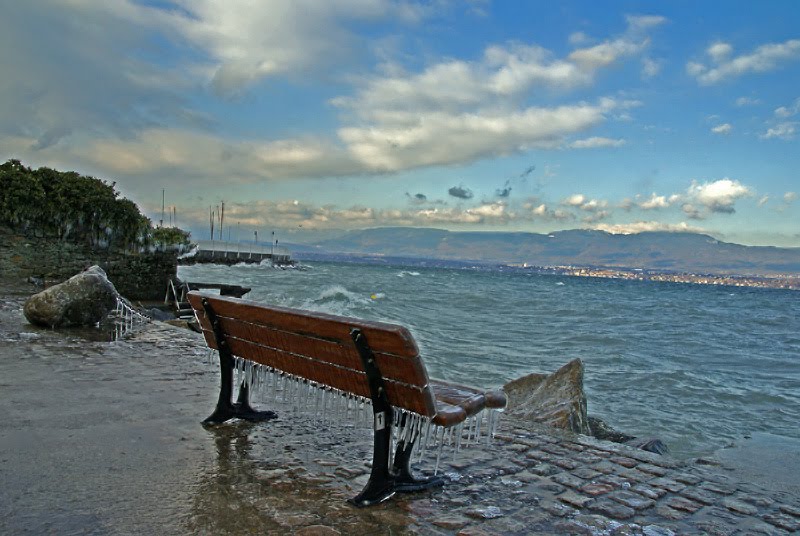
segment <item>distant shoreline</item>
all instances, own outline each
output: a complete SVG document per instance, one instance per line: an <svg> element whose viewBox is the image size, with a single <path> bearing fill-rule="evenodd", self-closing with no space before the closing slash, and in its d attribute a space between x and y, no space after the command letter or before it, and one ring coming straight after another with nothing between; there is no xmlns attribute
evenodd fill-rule
<svg viewBox="0 0 800 536"><path fill-rule="evenodd" d="M477 260L460 260L350 253L317 253L301 252L295 255L298 261L344 262L415 267L502 270L506 269L524 271L546 275L552 275L576 277L590 277L637 281L647 281L722 286L726 286L788 290L800 290L800 274L794 275L779 274L773 275L751 275L711 273L707 274L621 267L597 266L537 266L524 263L508 263L500 264Z"/></svg>

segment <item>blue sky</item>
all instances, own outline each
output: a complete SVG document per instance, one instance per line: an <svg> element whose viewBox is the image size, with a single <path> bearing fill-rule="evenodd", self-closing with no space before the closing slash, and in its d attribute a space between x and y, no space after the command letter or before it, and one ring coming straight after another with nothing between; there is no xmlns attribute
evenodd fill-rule
<svg viewBox="0 0 800 536"><path fill-rule="evenodd" d="M18 158L29 165L75 170L111 181L156 221L161 218L161 191L176 211L178 224L205 239L210 209L225 201L226 222L242 237L277 230L288 241L331 230L403 225L466 230L549 231L582 227L627 233L648 230L701 231L730 242L800 247L800 2L606 2L317 0L271 1L217 0L138 1L130 0L0 0L0 67L0 159Z"/></svg>

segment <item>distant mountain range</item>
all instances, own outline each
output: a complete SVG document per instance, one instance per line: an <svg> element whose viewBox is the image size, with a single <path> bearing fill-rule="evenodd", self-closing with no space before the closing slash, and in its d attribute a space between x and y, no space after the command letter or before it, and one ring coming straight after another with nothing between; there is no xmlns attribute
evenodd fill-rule
<svg viewBox="0 0 800 536"><path fill-rule="evenodd" d="M339 237L320 240L314 243L315 249L330 252L502 263L526 263L533 266L582 266L639 268L666 271L725 274L757 275L800 274L800 248L782 248L767 246L748 246L721 242L708 235L691 233L649 232L627 235L616 235L601 231L571 230L542 234L518 232L456 232L427 228L377 228L347 232Z"/></svg>

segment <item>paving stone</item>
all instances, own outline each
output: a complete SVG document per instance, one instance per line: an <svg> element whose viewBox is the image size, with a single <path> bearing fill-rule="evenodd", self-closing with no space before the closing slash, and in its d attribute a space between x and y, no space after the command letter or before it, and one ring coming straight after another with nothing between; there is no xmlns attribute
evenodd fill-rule
<svg viewBox="0 0 800 536"><path fill-rule="evenodd" d="M541 508L550 514L559 517L574 516L578 511L571 507L566 505L559 502L549 501L543 501L540 505Z"/></svg>
<svg viewBox="0 0 800 536"><path fill-rule="evenodd" d="M563 472L552 476L551 479L556 482L563 485L574 489L578 489L585 485L586 481L580 478L576 477L571 474L567 472Z"/></svg>
<svg viewBox="0 0 800 536"><path fill-rule="evenodd" d="M531 449L526 455L527 458L537 460L542 462L549 463L556 458L550 454L537 449Z"/></svg>
<svg viewBox="0 0 800 536"><path fill-rule="evenodd" d="M655 505L655 501L651 499L648 499L639 494L623 490L618 490L607 495L607 497L633 509L639 511L649 508Z"/></svg>
<svg viewBox="0 0 800 536"><path fill-rule="evenodd" d="M552 463L564 469L571 470L576 469L579 465L579 463L571 459L567 458L561 458L555 459Z"/></svg>
<svg viewBox="0 0 800 536"><path fill-rule="evenodd" d="M580 491L594 497L609 493L618 488L610 483L596 482L591 482L587 484L580 488Z"/></svg>
<svg viewBox="0 0 800 536"><path fill-rule="evenodd" d="M665 468L655 465L647 463L644 463L637 466L637 470L655 475L660 477L664 476L669 472Z"/></svg>
<svg viewBox="0 0 800 536"><path fill-rule="evenodd" d="M696 524L696 527L701 530L704 536L730 536L736 533L738 529L726 523L717 521L707 520L709 521L701 521Z"/></svg>
<svg viewBox="0 0 800 536"><path fill-rule="evenodd" d="M438 527L450 530L454 530L462 528L470 522L467 517L456 514L451 514L431 518L431 523Z"/></svg>
<svg viewBox="0 0 800 536"><path fill-rule="evenodd" d="M529 446L524 444L518 443L514 443L512 444L507 446L506 448L514 452L525 452L529 450L530 448Z"/></svg>
<svg viewBox="0 0 800 536"><path fill-rule="evenodd" d="M572 519L557 524L554 528L562 534L581 535L593 536L599 534L619 534L618 530L624 525L617 521L608 519L602 516L583 514L576 516Z"/></svg>
<svg viewBox="0 0 800 536"><path fill-rule="evenodd" d="M784 513L791 515L795 517L800 518L800 507L795 506L783 504L778 506L779 510Z"/></svg>
<svg viewBox="0 0 800 536"><path fill-rule="evenodd" d="M565 503L578 508L583 508L592 498L578 493L572 490L568 490L560 495L558 495L557 499Z"/></svg>
<svg viewBox="0 0 800 536"><path fill-rule="evenodd" d="M644 536L676 536L676 533L671 530L667 528L656 525L646 525L642 527L642 532Z"/></svg>
<svg viewBox="0 0 800 536"><path fill-rule="evenodd" d="M747 515L755 515L758 511L757 507L740 500L731 497L727 497L722 500L722 505L732 511Z"/></svg>
<svg viewBox="0 0 800 536"><path fill-rule="evenodd" d="M770 513L763 516L763 518L767 523L791 532L800 531L800 521L795 516L791 516L783 513Z"/></svg>
<svg viewBox="0 0 800 536"><path fill-rule="evenodd" d="M583 463L591 465L602 461L602 458L593 454L588 454L584 452L580 454L580 459Z"/></svg>
<svg viewBox="0 0 800 536"><path fill-rule="evenodd" d="M762 508L768 508L772 506L775 502L771 498L760 495L748 495L743 495L743 499L750 503Z"/></svg>
<svg viewBox="0 0 800 536"><path fill-rule="evenodd" d="M617 475L626 480L630 483L633 484L645 482L651 479L653 475L642 472L637 469L628 469L619 472Z"/></svg>
<svg viewBox="0 0 800 536"><path fill-rule="evenodd" d="M576 452L583 452L587 449L586 448L578 443L574 442L567 442L562 445L566 448Z"/></svg>
<svg viewBox="0 0 800 536"><path fill-rule="evenodd" d="M559 445L555 444L545 444L540 447L540 450L554 455L558 457L562 457L568 455L569 451Z"/></svg>
<svg viewBox="0 0 800 536"><path fill-rule="evenodd" d="M602 461L592 464L591 468L601 473L605 474L609 474L613 473L616 469L616 465L607 460L602 460Z"/></svg>
<svg viewBox="0 0 800 536"><path fill-rule="evenodd" d="M631 519L635 514L635 510L618 502L606 498L594 499L591 503L586 505L590 510L598 512L608 517L615 519Z"/></svg>
<svg viewBox="0 0 800 536"><path fill-rule="evenodd" d="M734 494L737 490L736 486L731 485L712 482L704 482L700 487L705 490L721 495L730 495Z"/></svg>
<svg viewBox="0 0 800 536"><path fill-rule="evenodd" d="M679 493L683 496L706 505L710 505L716 503L719 499L719 497L711 493L695 487L689 487Z"/></svg>
<svg viewBox="0 0 800 536"><path fill-rule="evenodd" d="M703 480L698 476L686 473L678 473L670 476L675 480L684 484L691 485L695 485L701 482Z"/></svg>
<svg viewBox="0 0 800 536"><path fill-rule="evenodd" d="M639 484L631 488L631 491L638 493L650 499L656 500L662 497L667 494L667 490L662 488L652 487L646 484Z"/></svg>
<svg viewBox="0 0 800 536"><path fill-rule="evenodd" d="M590 480L602 475L603 474L588 467L582 467L573 471L572 470L572 474L576 476L585 480Z"/></svg>
<svg viewBox="0 0 800 536"><path fill-rule="evenodd" d="M545 463L540 463L540 464L533 466L528 469L531 473L542 476L547 476L552 475L559 472L561 469L555 466Z"/></svg>
<svg viewBox="0 0 800 536"><path fill-rule="evenodd" d="M636 467L639 463L638 461L628 457L616 456L609 458L610 461L617 464L627 468L631 468Z"/></svg>
<svg viewBox="0 0 800 536"><path fill-rule="evenodd" d="M465 514L470 517L477 519L493 519L501 517L505 515L499 507L495 506L485 506L487 507L475 508L468 510Z"/></svg>
<svg viewBox="0 0 800 536"><path fill-rule="evenodd" d="M487 531L481 527L475 526L469 526L464 528L463 528L457 532L457 536L494 536L498 533Z"/></svg>
<svg viewBox="0 0 800 536"><path fill-rule="evenodd" d="M685 485L678 482L669 478L663 477L648 481L647 483L652 486L662 488L674 493L680 492L681 490L685 489Z"/></svg>
<svg viewBox="0 0 800 536"><path fill-rule="evenodd" d="M684 511L692 514L704 506L700 503L683 497L675 496L677 497L671 497L667 500L666 504L674 509Z"/></svg>
<svg viewBox="0 0 800 536"><path fill-rule="evenodd" d="M605 475L596 479L597 482L607 483L621 489L628 489L633 486L630 481L626 479L616 475Z"/></svg>
<svg viewBox="0 0 800 536"><path fill-rule="evenodd" d="M681 520L686 518L689 514L688 512L677 510L667 505L658 505L655 511L657 515L663 518L670 520Z"/></svg>

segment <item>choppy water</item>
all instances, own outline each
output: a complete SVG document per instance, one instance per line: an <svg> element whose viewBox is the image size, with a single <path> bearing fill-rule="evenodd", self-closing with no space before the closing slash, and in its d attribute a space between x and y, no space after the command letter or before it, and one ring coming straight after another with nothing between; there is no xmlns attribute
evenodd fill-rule
<svg viewBox="0 0 800 536"><path fill-rule="evenodd" d="M677 457L708 454L757 431L800 440L800 292L535 275L518 271L496 271L314 262L305 271L276 269L252 265L226 266L200 265L179 267L179 276L185 280L237 284L253 288L247 299L403 324L414 333L431 376L481 386L498 386L509 380L531 372L551 372L573 358L580 357L586 365L585 381L590 413L601 416L616 428L633 435L661 437Z"/></svg>

